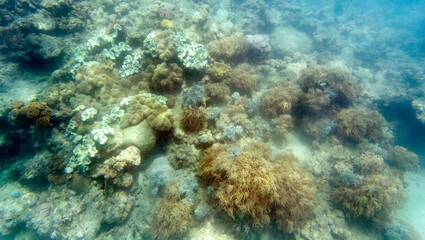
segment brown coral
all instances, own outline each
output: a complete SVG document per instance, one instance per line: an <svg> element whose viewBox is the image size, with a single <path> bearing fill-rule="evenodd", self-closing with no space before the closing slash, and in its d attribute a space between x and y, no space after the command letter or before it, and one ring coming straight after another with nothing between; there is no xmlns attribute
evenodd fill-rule
<svg viewBox="0 0 425 240"><path fill-rule="evenodd" d="M76 81L76 88L78 92L87 95L91 96L95 98L100 99L105 96L100 91L104 86L108 86L115 85L119 84L119 77L114 70L113 66L113 62L109 61L98 63L92 63L88 65L85 65L77 69L77 73L75 77Z"/></svg>
<svg viewBox="0 0 425 240"><path fill-rule="evenodd" d="M9 105L12 109L11 115L12 119L16 121L21 124L36 124L37 126L45 128L53 126L51 119L53 115L50 108L48 108L47 104L43 102L44 103L36 102L31 102L29 105L25 106L23 102L13 102Z"/></svg>
<svg viewBox="0 0 425 240"><path fill-rule="evenodd" d="M150 126L155 129L159 131L168 131L172 129L174 120L172 114L172 112L168 109L166 105L159 105L161 106L156 105L155 110L157 111L154 111L148 116L147 121L149 125Z"/></svg>
<svg viewBox="0 0 425 240"><path fill-rule="evenodd" d="M206 122L206 114L204 108L200 107L202 108L188 108L184 109L184 110L181 117L181 122L182 126L186 131L193 132L199 131L203 129L204 125Z"/></svg>
<svg viewBox="0 0 425 240"><path fill-rule="evenodd" d="M157 239L166 239L180 237L185 234L188 230L193 219L192 214L193 205L187 200L182 198L180 192L176 186L172 184L171 186L167 185L166 191L166 195L157 205L152 215L150 220L152 229L153 236Z"/></svg>
<svg viewBox="0 0 425 240"><path fill-rule="evenodd" d="M164 31L157 32L155 35L153 42L156 48L154 49L154 53L151 54L155 57L158 57L162 62L166 62L172 58L177 54L174 40L175 36L174 32L171 30L162 30ZM169 20L166 21L170 22Z"/></svg>
<svg viewBox="0 0 425 240"><path fill-rule="evenodd" d="M266 91L262 96L261 101L262 111L268 116L272 117L276 117L282 114L291 114L295 109L297 105L302 94L301 90L300 90L299 86L291 82L284 82L271 89Z"/></svg>
<svg viewBox="0 0 425 240"><path fill-rule="evenodd" d="M213 57L217 60L232 61L239 61L244 58L249 49L249 43L246 39L242 33L236 33L231 36L211 42L208 46L208 51L211 55Z"/></svg>
<svg viewBox="0 0 425 240"><path fill-rule="evenodd" d="M173 119L171 111L167 108L166 104L161 102L155 98L158 96L147 94L141 94L131 98L131 101L125 114L121 119L121 127L124 128L135 125L146 119L148 123L151 127L161 131L167 131L173 128Z"/></svg>
<svg viewBox="0 0 425 240"><path fill-rule="evenodd" d="M147 70L152 73L149 83L151 88L161 91L169 92L176 91L180 89L184 81L183 74L183 70L178 65L174 63L168 64L164 62L156 66L150 65Z"/></svg>
<svg viewBox="0 0 425 240"><path fill-rule="evenodd" d="M233 90L237 91L242 94L250 94L255 87L256 87L257 81L257 77L253 67L246 63L239 65L233 69L231 73L231 77L229 78L227 83Z"/></svg>
<svg viewBox="0 0 425 240"><path fill-rule="evenodd" d="M345 109L339 112L336 117L337 119L337 131L340 136L344 139L355 142L359 142L367 138L372 141L377 141L379 137L383 136L385 120L377 111L373 111L365 109L348 108L350 109Z"/></svg>

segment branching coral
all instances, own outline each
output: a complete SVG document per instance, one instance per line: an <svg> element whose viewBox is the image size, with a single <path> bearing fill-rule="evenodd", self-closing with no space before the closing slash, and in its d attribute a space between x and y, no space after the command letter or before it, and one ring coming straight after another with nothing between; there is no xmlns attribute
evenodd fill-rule
<svg viewBox="0 0 425 240"><path fill-rule="evenodd" d="M188 108L184 109L184 110L181 117L181 123L183 128L187 131L194 132L199 131L203 129L205 124L206 124L206 114L204 108L200 107L202 108Z"/></svg>
<svg viewBox="0 0 425 240"><path fill-rule="evenodd" d="M178 65L174 63L168 64L164 62L156 66L150 65L146 71L151 72L151 76L149 79L149 83L151 88L161 91L170 92L179 90L184 82L183 71Z"/></svg>
<svg viewBox="0 0 425 240"><path fill-rule="evenodd" d="M317 114L321 113L324 111L329 111L331 102L330 96L324 91L320 89L316 89L310 88L306 94L304 96L302 102L303 107L307 112Z"/></svg>
<svg viewBox="0 0 425 240"><path fill-rule="evenodd" d="M157 239L168 239L172 237L180 237L187 232L191 222L193 219L192 213L193 209L192 203L182 197L178 188L175 184L170 184L172 185L167 185L166 195L157 205L150 219L153 235Z"/></svg>
<svg viewBox="0 0 425 240"><path fill-rule="evenodd" d="M283 82L277 86L267 91L262 95L261 102L263 112L268 116L272 117L276 117L282 114L291 114L295 109L297 105L302 94L301 90L300 90L299 86L291 82Z"/></svg>
<svg viewBox="0 0 425 240"><path fill-rule="evenodd" d="M303 220L313 209L316 203L315 196L317 191L309 175L301 166L294 156L279 156L273 163L269 162L271 151L269 147L263 143L257 142L245 146L242 151L235 152L229 145L216 145L206 150L201 160L199 168L200 175L210 181L215 190L215 195L221 208L233 217L237 214L245 215L258 227L269 223L273 215L279 228L291 233L300 228Z"/></svg>
<svg viewBox="0 0 425 240"><path fill-rule="evenodd" d="M244 63L245 64L241 64L236 67L231 71L231 75L227 83L233 90L237 91L242 94L250 94L255 87L256 87L257 81L257 77L253 67L248 64Z"/></svg>
<svg viewBox="0 0 425 240"><path fill-rule="evenodd" d="M372 141L376 141L383 135L384 129L385 120L377 111L373 111L365 109L348 108L350 109L345 109L339 112L336 117L337 119L337 131L340 136L344 139L355 142L359 142L367 138Z"/></svg>
<svg viewBox="0 0 425 240"><path fill-rule="evenodd" d="M217 60L234 61L240 60L248 52L250 45L248 41L243 35L242 33L237 33L231 36L211 42L208 46L209 53Z"/></svg>

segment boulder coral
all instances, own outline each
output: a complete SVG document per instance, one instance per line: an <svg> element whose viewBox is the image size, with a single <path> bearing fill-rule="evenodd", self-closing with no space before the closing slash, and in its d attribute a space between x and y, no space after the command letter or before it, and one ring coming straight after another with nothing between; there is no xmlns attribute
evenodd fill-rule
<svg viewBox="0 0 425 240"><path fill-rule="evenodd" d="M149 78L149 84L151 88L160 91L167 92L171 92L179 90L184 82L183 71L178 65L174 63L168 64L164 62L156 66L152 65L148 66L147 72L151 73Z"/></svg>
<svg viewBox="0 0 425 240"><path fill-rule="evenodd" d="M165 98L162 103L159 99L159 97L155 98L156 95L143 94L132 97L127 110L125 114L122 118L120 123L122 128L127 128L125 127L136 125L145 119L147 119L148 124L153 128L160 131L167 131L173 128L173 119L171 111L168 109Z"/></svg>
<svg viewBox="0 0 425 240"><path fill-rule="evenodd" d="M265 143L257 142L245 145L241 151L233 151L234 147L227 145L215 145L205 150L199 166L200 175L209 182L214 189L214 194L218 201L218 205L232 217L234 218L236 214L242 214L252 221L254 226L259 227L266 225L273 219L279 228L289 233L301 229L303 221L311 212L316 204L315 195L317 191L308 173L303 169L295 156L285 155L278 156L274 162L270 162L271 149Z"/></svg>

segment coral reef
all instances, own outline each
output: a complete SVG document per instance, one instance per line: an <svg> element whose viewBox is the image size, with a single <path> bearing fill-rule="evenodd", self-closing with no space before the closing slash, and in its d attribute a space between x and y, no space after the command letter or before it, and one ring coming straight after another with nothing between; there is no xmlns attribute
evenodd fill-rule
<svg viewBox="0 0 425 240"><path fill-rule="evenodd" d="M244 63L239 65L232 69L230 78L228 79L227 84L235 91L237 91L242 94L249 94L253 91L256 86L257 82L257 77L253 67L246 63Z"/></svg>
<svg viewBox="0 0 425 240"><path fill-rule="evenodd" d="M184 130L191 132L195 132L199 131L203 129L206 123L206 114L204 108L200 107L202 108L188 108L184 109L184 110L181 117L181 123Z"/></svg>
<svg viewBox="0 0 425 240"><path fill-rule="evenodd" d="M182 197L178 188L175 184L172 184L167 186L165 197L158 203L152 215L151 219L151 223L153 236L157 239L168 239L172 237L180 237L185 234L188 230L193 217L192 213L193 209L193 205L187 200Z"/></svg>
<svg viewBox="0 0 425 240"><path fill-rule="evenodd" d="M383 134L386 121L377 111L373 111L365 109L350 108L341 110L336 116L337 122L337 129L338 135L342 138L346 140L351 141L356 143L366 139L373 141L377 141Z"/></svg>

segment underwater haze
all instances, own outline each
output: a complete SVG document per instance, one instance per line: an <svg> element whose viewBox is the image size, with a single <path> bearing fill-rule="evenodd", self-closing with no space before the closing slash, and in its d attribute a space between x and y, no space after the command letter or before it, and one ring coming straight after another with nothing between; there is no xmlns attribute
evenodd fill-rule
<svg viewBox="0 0 425 240"><path fill-rule="evenodd" d="M0 239L12 240L57 239L102 240L112 239L265 240L416 240L425 239L425 55L425 2L417 0L316 0L121 0L0 0Z"/></svg>

